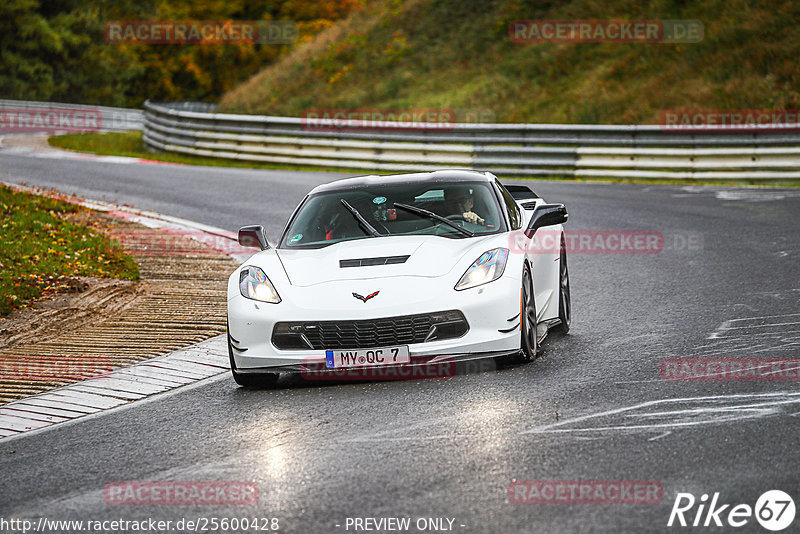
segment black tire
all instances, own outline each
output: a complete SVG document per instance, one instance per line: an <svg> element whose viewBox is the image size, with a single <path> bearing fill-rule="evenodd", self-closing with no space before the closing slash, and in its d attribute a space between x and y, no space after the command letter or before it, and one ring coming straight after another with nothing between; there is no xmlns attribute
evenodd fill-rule
<svg viewBox="0 0 800 534"><path fill-rule="evenodd" d="M562 236L561 244L561 248L559 266L559 317L560 323L558 327L561 332L565 334L569 332L571 325L571 304L569 275L567 263L567 258L565 241Z"/></svg>
<svg viewBox="0 0 800 534"><path fill-rule="evenodd" d="M520 362L525 363L532 361L538 355L539 347L539 343L537 329L538 324L537 322L535 301L533 285L530 269L526 262L523 270L522 285L520 325L521 337L521 350L518 358Z"/></svg>
<svg viewBox="0 0 800 534"><path fill-rule="evenodd" d="M272 388L276 386L279 376L277 373L241 373L237 371L233 355L233 350L229 332L227 338L229 356L231 372L234 380L238 385L249 387Z"/></svg>

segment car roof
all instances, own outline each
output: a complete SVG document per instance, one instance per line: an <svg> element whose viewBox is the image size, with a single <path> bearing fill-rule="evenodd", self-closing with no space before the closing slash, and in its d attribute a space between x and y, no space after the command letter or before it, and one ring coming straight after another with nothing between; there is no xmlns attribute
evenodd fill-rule
<svg viewBox="0 0 800 534"><path fill-rule="evenodd" d="M438 171L378 176L374 175L363 176L341 179L315 187L309 194L324 192L349 190L358 189L370 186L391 184L392 185L407 183L408 184L433 183L484 182L491 182L495 177L489 173L470 170L436 170Z"/></svg>

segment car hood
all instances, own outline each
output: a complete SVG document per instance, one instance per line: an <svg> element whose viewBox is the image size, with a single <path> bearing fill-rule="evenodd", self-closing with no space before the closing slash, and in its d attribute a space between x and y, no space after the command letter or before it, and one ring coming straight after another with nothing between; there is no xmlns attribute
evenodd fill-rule
<svg viewBox="0 0 800 534"><path fill-rule="evenodd" d="M297 286L309 286L329 281L356 280L402 276L438 277L449 273L467 254L474 255L473 262L483 250L482 245L493 236L473 238L455 239L432 236L390 236L343 242L318 249L305 249L297 250L281 249L275 250L291 284ZM347 260L346 264L358 264L357 260L380 258L393 258L398 261L400 256L409 256L403 263L341 267L340 261Z"/></svg>

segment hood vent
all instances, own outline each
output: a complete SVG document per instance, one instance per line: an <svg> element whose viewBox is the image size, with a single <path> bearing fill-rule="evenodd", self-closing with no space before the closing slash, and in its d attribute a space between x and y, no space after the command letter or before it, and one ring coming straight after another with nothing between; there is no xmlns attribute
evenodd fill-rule
<svg viewBox="0 0 800 534"><path fill-rule="evenodd" d="M411 255L404 255L402 256L374 257L372 258L348 259L340 260L340 268L355 267L377 266L381 265L400 264L405 263L410 256Z"/></svg>

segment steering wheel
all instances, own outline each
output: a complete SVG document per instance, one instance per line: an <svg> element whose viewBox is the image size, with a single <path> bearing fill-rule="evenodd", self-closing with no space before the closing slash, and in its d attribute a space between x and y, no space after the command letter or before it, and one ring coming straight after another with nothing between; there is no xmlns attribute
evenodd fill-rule
<svg viewBox="0 0 800 534"><path fill-rule="evenodd" d="M454 214L445 217L446 219L454 221L459 221L466 222L466 220L462 214Z"/></svg>

